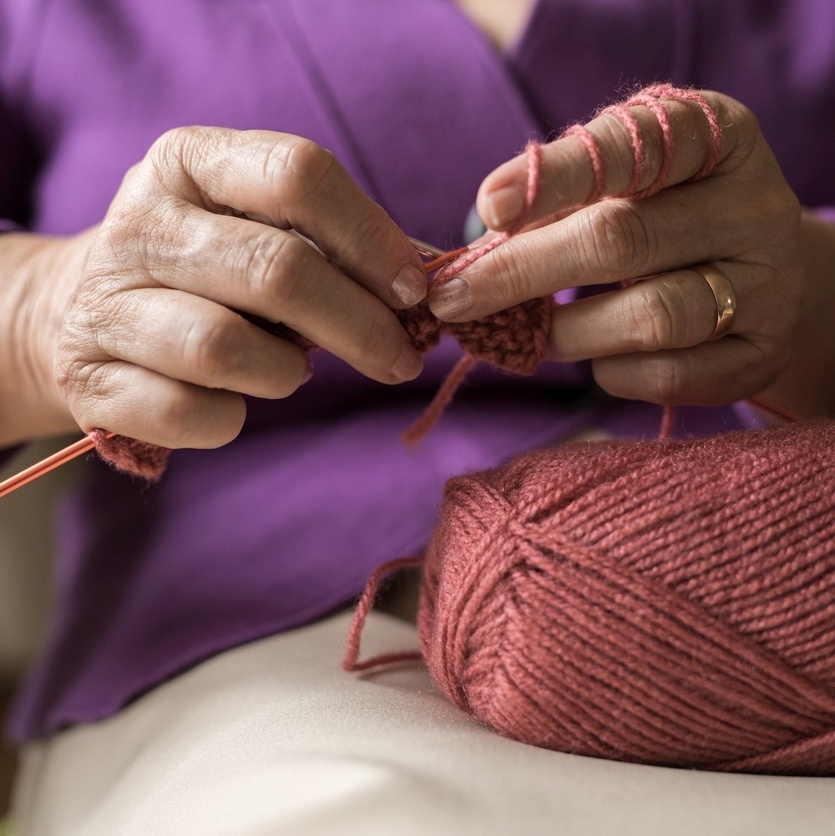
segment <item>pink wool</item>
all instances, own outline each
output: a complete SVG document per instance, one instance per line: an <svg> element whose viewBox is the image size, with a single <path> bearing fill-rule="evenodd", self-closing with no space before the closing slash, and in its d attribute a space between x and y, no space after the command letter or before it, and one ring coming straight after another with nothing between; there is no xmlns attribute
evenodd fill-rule
<svg viewBox="0 0 835 836"><path fill-rule="evenodd" d="M561 751L640 763L734 771L819 775L835 775L835 473L831 465L835 422L818 422L682 442L621 442L577 444L529 454L500 469L449 481L439 525L426 555L419 627L423 655L439 689L464 710L507 737Z"/></svg>
<svg viewBox="0 0 835 836"><path fill-rule="evenodd" d="M118 471L139 477L152 482L158 480L166 468L168 459L172 451L167 448L118 435L114 435L100 429L95 429L90 434L98 454Z"/></svg>

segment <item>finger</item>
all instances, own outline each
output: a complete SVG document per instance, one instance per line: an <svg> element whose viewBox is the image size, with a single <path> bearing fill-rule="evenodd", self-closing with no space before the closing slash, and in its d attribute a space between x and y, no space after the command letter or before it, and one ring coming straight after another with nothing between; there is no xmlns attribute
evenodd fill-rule
<svg viewBox="0 0 835 836"><path fill-rule="evenodd" d="M647 279L631 286L581 300L555 308L552 315L551 352L553 358L562 361L575 361L615 355L693 347L713 338L717 323L717 300L705 278L695 270L684 270ZM740 317L734 319L732 331L744 330L747 319L752 319L751 305L740 310Z"/></svg>
<svg viewBox="0 0 835 836"><path fill-rule="evenodd" d="M665 99L660 101L668 131L665 138L657 113L646 106L621 107L613 112L604 112L585 125L588 136L578 133L566 135L543 146L540 185L531 215L532 222L562 213L605 197L615 197L649 188L663 172L665 188L683 182L700 173L713 152L715 135L702 109L696 102ZM486 177L478 191L477 204L478 212L491 229L509 230L522 214L525 206L527 158L521 155L499 167ZM704 97L715 113L716 125L721 131L721 143L718 160L720 166L739 148L751 142L758 134L756 121L747 109L728 97L705 91ZM670 151L668 161L665 149Z"/></svg>
<svg viewBox="0 0 835 836"><path fill-rule="evenodd" d="M385 383L397 383L415 378L421 371L422 360L389 307L350 278L297 235L237 217L217 215L184 204L176 209L176 231L158 238L153 249L145 251L143 268L146 280L166 284L178 290L210 300L230 308L284 324L344 360L366 376ZM113 266L104 262L101 269L105 277Z"/></svg>
<svg viewBox="0 0 835 836"><path fill-rule="evenodd" d="M97 346L103 357L127 361L167 376L203 387L222 389L262 398L281 398L289 396L309 377L311 368L304 350L268 333L227 308L183 292L163 288L134 290L114 295L99 316L100 322L94 330Z"/></svg>
<svg viewBox="0 0 835 836"><path fill-rule="evenodd" d="M152 148L148 158L156 181L184 199L217 213L231 210L263 219L280 228L292 228L312 239L333 262L392 307L404 307L416 304L425 296L426 282L421 260L406 237L381 207L368 198L329 152L314 143L293 135L262 131L236 131L210 128L185 128L168 132ZM142 178L148 175L143 171L135 176Z"/></svg>
<svg viewBox="0 0 835 836"><path fill-rule="evenodd" d="M173 379L136 365L119 361L104 362L78 362L64 369L63 381L68 403L79 426L87 433L96 427L103 427L120 435L169 448L216 448L231 441L239 434L247 413L243 396L221 389L208 389Z"/></svg>
<svg viewBox="0 0 835 836"><path fill-rule="evenodd" d="M748 397L761 391L776 377L785 361L779 353L765 355L757 344L737 336L728 336L714 342L704 343L693 348L599 358L592 362L593 375L602 389L617 397L641 400L662 404L720 405Z"/></svg>
<svg viewBox="0 0 835 836"><path fill-rule="evenodd" d="M428 305L439 319L455 322L481 318L524 301L574 287L614 283L671 271L683 265L733 258L736 254L771 252L766 260L788 261L790 233L796 226L796 200L775 200L775 193L765 191L766 186L751 182L748 201L741 206L730 182L709 180L679 189L668 189L644 201L611 200L578 210L562 220L515 236L470 265L454 280L431 289ZM785 233L787 245L782 252L778 236Z"/></svg>

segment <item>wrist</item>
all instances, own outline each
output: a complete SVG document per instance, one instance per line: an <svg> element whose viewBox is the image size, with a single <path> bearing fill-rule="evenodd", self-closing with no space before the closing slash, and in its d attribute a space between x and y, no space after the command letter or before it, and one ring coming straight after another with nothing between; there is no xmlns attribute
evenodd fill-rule
<svg viewBox="0 0 835 836"><path fill-rule="evenodd" d="M57 345L63 318L79 281L89 245L90 233L66 238L55 238L25 233L12 232L0 236L0 263L5 277L0 289L0 446L75 430L77 426L60 391L54 369Z"/></svg>

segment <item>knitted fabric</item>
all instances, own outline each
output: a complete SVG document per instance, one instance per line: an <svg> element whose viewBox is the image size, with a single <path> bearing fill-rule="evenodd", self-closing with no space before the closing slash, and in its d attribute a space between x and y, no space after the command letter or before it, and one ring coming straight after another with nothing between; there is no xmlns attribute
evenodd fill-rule
<svg viewBox="0 0 835 836"><path fill-rule="evenodd" d="M529 454L500 469L449 481L439 524L426 555L424 584L418 622L423 655L440 690L460 707L504 735L536 745L579 754L641 763L735 771L835 775L835 472L831 467L835 422L818 422L682 442L610 442L569 445Z"/></svg>
<svg viewBox="0 0 835 836"><path fill-rule="evenodd" d="M123 436L112 434L100 429L95 429L90 434L98 454L116 469L152 482L159 479L166 467L171 450L163 447Z"/></svg>

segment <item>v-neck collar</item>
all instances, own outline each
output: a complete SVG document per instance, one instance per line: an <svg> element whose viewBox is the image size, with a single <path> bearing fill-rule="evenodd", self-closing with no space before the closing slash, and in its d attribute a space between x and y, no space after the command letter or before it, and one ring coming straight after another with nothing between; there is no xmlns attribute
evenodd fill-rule
<svg viewBox="0 0 835 836"><path fill-rule="evenodd" d="M338 140L341 156L366 190L392 214L396 222L417 237L445 247L460 242L464 222L481 179L496 166L520 152L528 138L542 137L542 129L509 65L473 21L449 0L382 0L337 4L323 0L291 0L281 5L282 27L288 34L287 43L315 94L322 121ZM456 223L442 220L448 214Z"/></svg>
<svg viewBox="0 0 835 836"><path fill-rule="evenodd" d="M494 44L475 20L463 10L455 0L448 0L450 4L456 11L480 36L500 59L511 64L517 55L524 51L525 45L544 0L535 0L528 17L523 27L506 49L500 49Z"/></svg>

